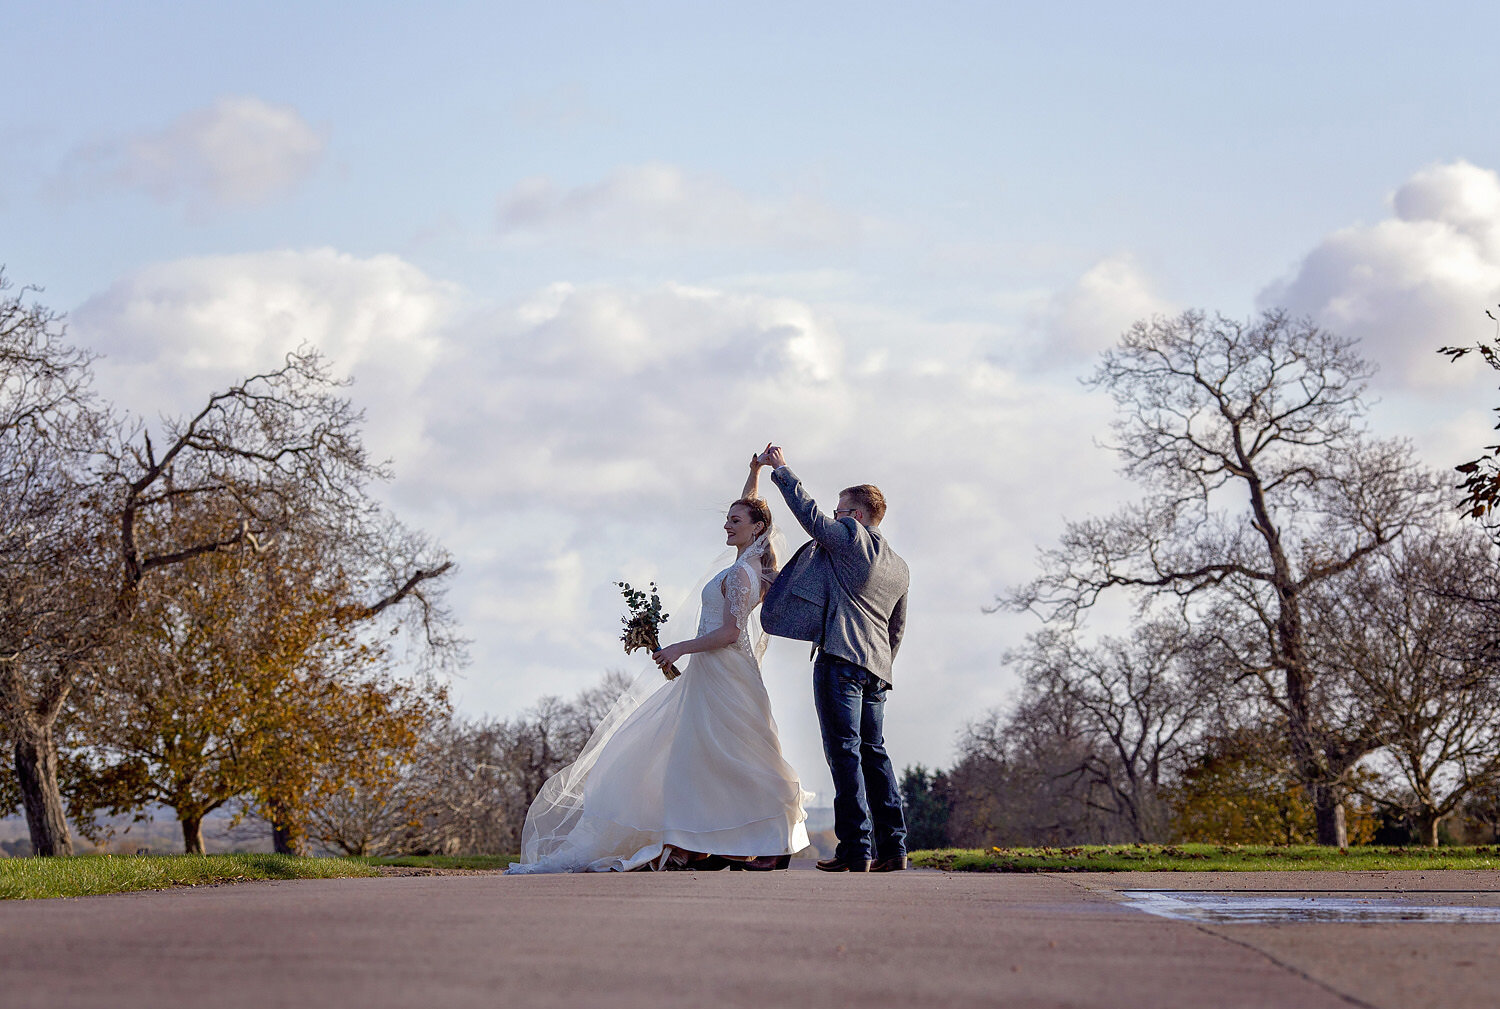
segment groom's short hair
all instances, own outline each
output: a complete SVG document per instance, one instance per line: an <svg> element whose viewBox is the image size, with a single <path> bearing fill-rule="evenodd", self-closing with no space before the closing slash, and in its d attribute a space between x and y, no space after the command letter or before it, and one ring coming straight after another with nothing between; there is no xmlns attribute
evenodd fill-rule
<svg viewBox="0 0 1500 1009"><path fill-rule="evenodd" d="M886 503L883 493L873 484L862 484L849 487L840 492L842 496L846 496L856 505L864 511L871 525L879 525L886 511Z"/></svg>

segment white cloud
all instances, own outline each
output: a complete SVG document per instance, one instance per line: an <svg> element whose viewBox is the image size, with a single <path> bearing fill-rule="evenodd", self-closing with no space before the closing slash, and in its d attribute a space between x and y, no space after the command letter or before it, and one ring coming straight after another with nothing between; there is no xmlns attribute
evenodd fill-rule
<svg viewBox="0 0 1500 1009"><path fill-rule="evenodd" d="M1008 687L998 656L1015 639L1012 621L979 612L996 591L1031 574L1035 544L1055 538L1062 514L1100 511L1118 483L1089 440L1106 422L1108 404L1069 383L1020 378L974 340L930 340L919 357L903 346L857 339L804 301L669 285L645 290L555 285L509 306L465 311L465 297L392 256L363 259L319 251L199 259L160 264L128 277L74 313L79 341L107 352L105 391L138 405L198 400L207 389L305 340L321 344L359 379L355 394L369 410L373 447L396 454L397 478L390 495L405 520L438 536L460 559L454 595L476 661L456 690L466 709L507 715L546 693L571 693L610 668L634 666L619 650L617 579L659 581L672 604L721 548L721 510L739 493L749 455L771 438L781 443L815 495L828 502L841 486L868 480L881 484L892 504L886 530L913 570L912 620L888 723L897 761L944 764L963 718L1003 699ZM773 648L766 674L790 754L814 789L825 775L809 697L806 650L784 643Z"/></svg>
<svg viewBox="0 0 1500 1009"><path fill-rule="evenodd" d="M754 197L713 176L689 174L671 164L652 163L619 168L599 183L568 188L544 176L524 180L499 198L496 223L502 235L521 237L563 237L594 247L647 244L710 247L746 246L796 250L846 244L858 238L862 227L857 220L803 193L777 200Z"/></svg>
<svg viewBox="0 0 1500 1009"><path fill-rule="evenodd" d="M323 132L313 127L293 107L268 103L252 96L221 98L211 106L187 112L163 128L99 142L74 152L56 183L64 194L115 186L141 190L164 203L183 202L196 211L211 207L256 206L289 192L311 175L321 162L326 144Z"/></svg>
<svg viewBox="0 0 1500 1009"><path fill-rule="evenodd" d="M1044 366L1068 365L1087 360L1118 341L1122 333L1137 321L1157 315L1171 315L1180 310L1156 293L1151 282L1131 256L1119 255L1101 260L1070 287L1051 296L1044 307L1033 316L1032 324L1045 341L1037 356Z"/></svg>
<svg viewBox="0 0 1500 1009"><path fill-rule="evenodd" d="M514 306L471 321L462 337L448 344L443 359L427 379L427 482L501 507L543 501L587 509L624 500L659 507L723 485L707 462L731 425L745 431L756 416L765 427L810 425L820 410L840 415L849 393L836 379L842 366L842 344L828 322L800 303L669 286L639 294L608 287L578 289L560 284ZM659 481L642 478L670 461L683 470ZM465 465L478 450L486 465ZM732 472L742 460L723 460Z"/></svg>
<svg viewBox="0 0 1500 1009"><path fill-rule="evenodd" d="M1365 353L1382 366L1381 384L1441 394L1445 390L1475 384L1478 368L1450 364L1435 352L1439 346L1471 343L1492 334L1483 312L1500 301L1500 174L1463 161L1423 168L1399 188L1391 198L1392 216L1374 225L1346 228L1327 237L1301 261L1292 277L1269 286L1258 298L1263 307L1284 306L1341 334L1362 339Z"/></svg>
<svg viewBox="0 0 1500 1009"><path fill-rule="evenodd" d="M338 372L358 376L351 395L368 413L371 446L378 454L409 458L420 437L420 426L407 415L405 405L440 352L442 329L459 309L459 293L392 255L360 259L328 249L193 258L152 265L128 275L72 313L72 332L81 342L106 356L98 365L102 389L113 398L147 417L195 410L210 392L239 377L275 366L287 352L305 344L319 348Z"/></svg>

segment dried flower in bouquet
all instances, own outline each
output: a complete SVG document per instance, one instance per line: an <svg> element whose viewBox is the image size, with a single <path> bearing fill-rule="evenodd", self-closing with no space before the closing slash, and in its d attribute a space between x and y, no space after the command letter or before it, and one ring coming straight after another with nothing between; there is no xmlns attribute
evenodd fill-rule
<svg viewBox="0 0 1500 1009"><path fill-rule="evenodd" d="M632 587L629 583L617 582L622 591L629 613L621 619L625 629L621 636L625 652L629 654L637 650L644 649L654 652L661 649L658 632L660 626L667 621L669 615L662 612L662 604L654 582L650 583L650 594ZM674 665L669 664L662 670L668 681L676 678L682 674Z"/></svg>

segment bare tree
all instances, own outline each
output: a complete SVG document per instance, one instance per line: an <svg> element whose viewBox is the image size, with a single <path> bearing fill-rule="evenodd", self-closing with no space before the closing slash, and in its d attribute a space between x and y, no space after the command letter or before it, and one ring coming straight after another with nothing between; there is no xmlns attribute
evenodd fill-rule
<svg viewBox="0 0 1500 1009"><path fill-rule="evenodd" d="M1437 845L1439 821L1460 809L1469 798L1500 785L1500 672L1487 653L1492 630L1487 614L1472 599L1495 596L1499 577L1494 548L1476 529L1440 527L1427 534L1409 534L1390 549L1371 556L1308 598L1309 635L1321 643L1316 657L1331 668L1319 678L1346 677L1376 722L1382 748L1374 757L1374 767L1387 773L1360 785L1367 797L1409 816L1425 844Z"/></svg>
<svg viewBox="0 0 1500 1009"><path fill-rule="evenodd" d="M1031 636L1027 648L1009 657L1021 670L1034 704L1045 701L1064 705L1074 713L1073 723L1089 745L1077 749L1078 765L1065 773L1093 786L1082 791L1083 800L1118 821L1139 841L1167 841L1170 831L1170 810L1162 794L1170 776L1183 762L1185 752L1215 701L1212 682L1196 668L1201 648L1177 622L1157 621L1138 626L1128 641L1105 636L1094 648L1081 645L1070 630L1048 629Z"/></svg>
<svg viewBox="0 0 1500 1009"><path fill-rule="evenodd" d="M980 847L995 844L1072 844L1124 840L1130 832L1121 830L1096 782L1078 771L1095 757L1094 742L1080 724L1078 709L1067 696L1026 693L1009 712L992 711L966 728L958 743L958 762L945 774L952 808L948 823L950 842L961 847Z"/></svg>
<svg viewBox="0 0 1500 1009"><path fill-rule="evenodd" d="M59 752L53 729L76 683L87 674L87 660L110 636L112 592L97 580L99 568L107 563L106 525L101 514L101 489L95 476L96 450L111 429L110 418L90 393L90 355L66 343L61 318L35 302L32 289L9 295L10 286L0 273L0 722L12 745L16 786L28 821L33 851L42 855L72 852L58 781Z"/></svg>
<svg viewBox="0 0 1500 1009"><path fill-rule="evenodd" d="M1500 840L1500 782L1478 789L1472 793L1460 808L1461 817L1469 829L1470 843L1494 843Z"/></svg>
<svg viewBox="0 0 1500 1009"><path fill-rule="evenodd" d="M325 848L356 856L414 853L460 854L506 852L510 830L503 783L487 759L496 749L496 732L493 723L470 723L455 718L435 721L417 746L386 752L394 773L389 780L354 780L339 788L319 790L306 818L309 837Z"/></svg>
<svg viewBox="0 0 1500 1009"><path fill-rule="evenodd" d="M385 788L357 787L327 793L312 813L310 836L325 846L352 854L417 853L518 853L526 811L547 778L575 759L630 680L621 673L607 673L599 683L568 700L547 696L517 718L471 721L455 719L435 724L419 750L404 756L397 780Z"/></svg>
<svg viewBox="0 0 1500 1009"><path fill-rule="evenodd" d="M1339 724L1317 709L1317 668L1304 623L1304 598L1310 590L1389 544L1431 510L1433 487L1404 444L1376 441L1361 427L1369 365L1354 352L1353 343L1275 311L1246 323L1189 311L1176 318L1138 323L1105 355L1091 382L1112 394L1119 410L1114 446L1126 474L1151 488L1147 499L1111 517L1070 523L1059 546L1042 554L1042 575L1005 601L1069 625L1106 593L1123 589L1143 602L1170 600L1191 621L1213 606L1235 613L1238 625L1256 630L1224 653L1237 665L1236 676L1260 681L1267 699L1282 714L1296 771L1315 808L1319 843L1341 846L1346 840L1343 805L1349 771L1380 742L1360 727Z"/></svg>
<svg viewBox="0 0 1500 1009"><path fill-rule="evenodd" d="M0 720L0 817L8 817L20 807L21 796L12 765L13 745L8 736L4 722Z"/></svg>

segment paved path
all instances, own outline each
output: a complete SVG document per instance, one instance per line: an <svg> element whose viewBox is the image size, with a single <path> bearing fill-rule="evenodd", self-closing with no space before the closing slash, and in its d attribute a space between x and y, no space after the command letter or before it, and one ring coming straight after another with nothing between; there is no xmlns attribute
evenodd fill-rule
<svg viewBox="0 0 1500 1009"><path fill-rule="evenodd" d="M1300 1007L1494 1005L1500 985L1500 924L1339 924L1205 925L1156 917L1127 906L1118 892L1135 888L1406 891L1409 902L1500 905L1500 873L1394 873L969 875L918 871L881 875L831 875L797 869L783 873L684 873L538 877L452 876L261 883L79 899L0 902L0 1003L8 1009L88 1007L509 1007L911 1007L915 1006Z"/></svg>

